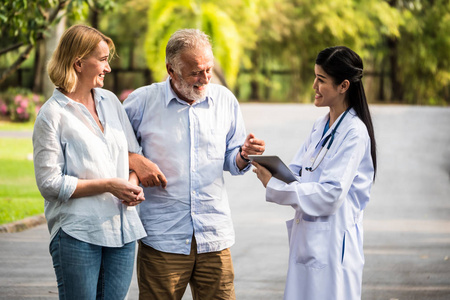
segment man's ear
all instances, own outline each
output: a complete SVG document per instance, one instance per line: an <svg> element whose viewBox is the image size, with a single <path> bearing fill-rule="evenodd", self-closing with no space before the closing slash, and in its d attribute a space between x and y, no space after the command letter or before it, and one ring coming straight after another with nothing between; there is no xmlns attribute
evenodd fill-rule
<svg viewBox="0 0 450 300"><path fill-rule="evenodd" d="M167 63L166 66L167 71L170 76L173 77L174 73L174 71L171 65L172 64Z"/></svg>
<svg viewBox="0 0 450 300"><path fill-rule="evenodd" d="M339 92L342 94L343 94L348 90L350 86L350 83L347 79L343 81L339 86L340 90Z"/></svg>

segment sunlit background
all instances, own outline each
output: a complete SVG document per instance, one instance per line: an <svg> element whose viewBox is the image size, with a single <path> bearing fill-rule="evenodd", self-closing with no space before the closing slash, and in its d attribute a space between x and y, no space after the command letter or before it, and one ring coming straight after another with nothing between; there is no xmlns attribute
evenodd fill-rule
<svg viewBox="0 0 450 300"><path fill-rule="evenodd" d="M140 86L163 80L166 75L164 59L165 46L171 34L179 28L199 28L211 36L216 60L215 80L228 86L241 101L282 102L311 102L314 59L318 52L327 46L342 45L350 47L362 56L365 64L364 82L369 101L373 103L402 103L428 105L449 105L450 98L450 2L446 0L423 1L419 0L229 0L74 0L70 1L42 0L31 1L9 0L0 7L1 38L0 45L0 92L12 87L21 87L48 98L53 88L46 77L45 66L63 30L74 23L84 23L97 28L114 40L119 57L112 61L113 72L105 82L107 88L124 97L132 90Z"/></svg>

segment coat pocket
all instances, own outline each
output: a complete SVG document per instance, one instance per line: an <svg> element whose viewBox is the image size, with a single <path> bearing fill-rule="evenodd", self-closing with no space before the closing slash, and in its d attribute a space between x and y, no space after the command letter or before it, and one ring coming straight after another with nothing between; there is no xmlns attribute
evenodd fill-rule
<svg viewBox="0 0 450 300"><path fill-rule="evenodd" d="M330 248L330 237L331 231L329 222L313 222L302 219L300 221L297 240L297 256L296 263L305 265L306 268L321 269L327 266L328 262L328 252Z"/></svg>

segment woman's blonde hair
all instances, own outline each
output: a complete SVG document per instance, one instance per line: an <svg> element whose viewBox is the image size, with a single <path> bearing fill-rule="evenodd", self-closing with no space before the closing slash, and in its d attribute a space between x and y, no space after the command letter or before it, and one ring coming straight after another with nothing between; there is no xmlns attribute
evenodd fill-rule
<svg viewBox="0 0 450 300"><path fill-rule="evenodd" d="M74 66L77 59L82 59L89 56L96 48L101 41L105 41L109 47L110 51L110 59L115 53L115 47L113 41L96 29L85 25L74 25L65 31L60 40L58 45L51 58L47 66L47 69L50 79L56 87L61 89L66 92L72 92L75 90L78 80Z"/></svg>

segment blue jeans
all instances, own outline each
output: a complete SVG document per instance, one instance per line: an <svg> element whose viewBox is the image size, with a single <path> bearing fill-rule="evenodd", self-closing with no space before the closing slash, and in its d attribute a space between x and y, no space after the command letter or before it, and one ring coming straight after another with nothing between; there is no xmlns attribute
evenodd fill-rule
<svg viewBox="0 0 450 300"><path fill-rule="evenodd" d="M85 300L100 299L113 300L115 299L122 300L126 297L131 281L133 271L135 254L135 242L128 243L122 247L116 248L99 246L80 241L68 235L61 228L50 244L50 253L52 257L58 284L59 299L72 300Z"/></svg>

